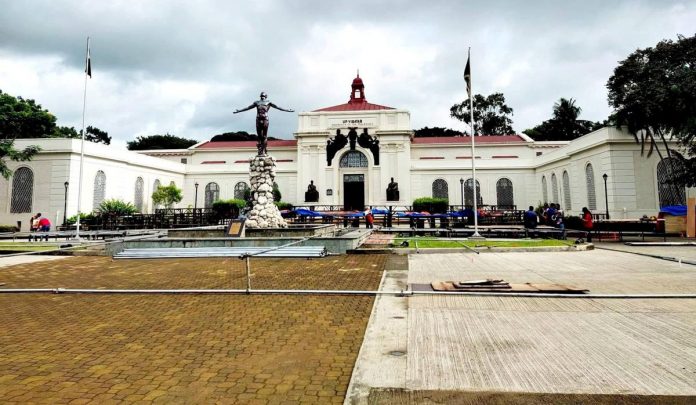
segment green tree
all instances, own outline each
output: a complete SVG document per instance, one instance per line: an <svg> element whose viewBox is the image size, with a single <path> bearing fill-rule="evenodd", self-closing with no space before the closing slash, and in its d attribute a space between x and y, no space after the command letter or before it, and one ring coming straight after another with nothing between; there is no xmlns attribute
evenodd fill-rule
<svg viewBox="0 0 696 405"><path fill-rule="evenodd" d="M91 126L87 126L85 140L96 143L101 143L109 145L111 141L111 138L107 132ZM68 127L60 126L55 128L51 136L57 138L66 138L81 139L82 130L78 132L74 127Z"/></svg>
<svg viewBox="0 0 696 405"><path fill-rule="evenodd" d="M156 206L161 204L169 208L174 204L180 202L183 198L182 194L182 190L173 185L167 186L159 186L153 193L151 198Z"/></svg>
<svg viewBox="0 0 696 405"><path fill-rule="evenodd" d="M625 126L641 145L641 154L648 145L648 157L655 151L662 158L673 156L683 163L674 170L673 183L692 187L696 185L696 35L691 37L678 36L678 40L663 40L654 47L636 50L618 65L607 83L609 104L615 110L611 118L615 124ZM671 138L676 139L681 150L671 150L666 141Z"/></svg>
<svg viewBox="0 0 696 405"><path fill-rule="evenodd" d="M0 89L0 173L6 180L13 174L7 165L7 160L16 161L28 161L41 150L38 146L29 146L22 150L15 149L14 144L15 139L19 137L33 137L27 134L45 133L55 126L55 117L42 108L32 100L24 100L4 93Z"/></svg>
<svg viewBox="0 0 696 405"><path fill-rule="evenodd" d="M484 96L480 94L476 94L473 101L474 107L474 131L475 135L506 135L515 134L510 116L513 116L513 109L505 104L505 96L501 93L494 93L488 96ZM471 120L469 99L454 105L450 108L450 116L466 123L471 127Z"/></svg>
<svg viewBox="0 0 696 405"><path fill-rule="evenodd" d="M568 141L579 137L602 127L605 124L584 120L580 120L579 116L582 110L576 103L574 99L561 98L553 107L553 114L552 118L533 128L523 131L523 133L538 141Z"/></svg>
<svg viewBox="0 0 696 405"><path fill-rule="evenodd" d="M141 150L164 149L185 149L199 142L198 141L175 136L168 133L164 135L159 135L139 136L133 141L127 142L127 148L130 150Z"/></svg>
<svg viewBox="0 0 696 405"><path fill-rule="evenodd" d="M414 131L414 135L416 138L421 137L452 137L463 136L463 133L452 129L441 127L435 127L431 128L425 127Z"/></svg>

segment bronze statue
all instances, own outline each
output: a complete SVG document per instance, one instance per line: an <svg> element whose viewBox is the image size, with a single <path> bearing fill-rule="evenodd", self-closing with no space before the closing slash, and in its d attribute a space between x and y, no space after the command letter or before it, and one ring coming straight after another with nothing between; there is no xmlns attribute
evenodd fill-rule
<svg viewBox="0 0 696 405"><path fill-rule="evenodd" d="M318 202L319 198L319 193L316 187L313 183L313 180L311 180L307 190L305 193L305 202Z"/></svg>
<svg viewBox="0 0 696 405"><path fill-rule="evenodd" d="M394 178L392 177L390 182L386 190L387 197L387 201L399 201L399 197L398 183L394 181Z"/></svg>
<svg viewBox="0 0 696 405"><path fill-rule="evenodd" d="M267 154L267 141L269 121L268 116L268 111L272 108L287 112L294 112L294 110L288 109L284 109L267 100L267 95L265 92L261 92L260 96L260 100L256 101L248 107L242 109L238 109L233 112L234 114L255 108L257 109L256 124L256 128L258 139L257 143L258 155L261 156Z"/></svg>

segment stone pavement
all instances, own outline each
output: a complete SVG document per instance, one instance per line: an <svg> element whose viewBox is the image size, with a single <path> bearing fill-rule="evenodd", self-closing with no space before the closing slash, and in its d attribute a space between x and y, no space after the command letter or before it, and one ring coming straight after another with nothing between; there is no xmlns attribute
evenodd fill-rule
<svg viewBox="0 0 696 405"><path fill-rule="evenodd" d="M98 295L0 294L0 324L0 397L4 403L164 403L339 403L343 400L374 298L368 296L210 295ZM55 287L78 288L244 288L244 263L238 259L113 261L102 257L80 257L1 268L0 276L8 288ZM385 262L385 256L339 256L314 260L292 259L252 259L253 288L352 289L369 290L377 288Z"/></svg>
<svg viewBox="0 0 696 405"><path fill-rule="evenodd" d="M600 404L695 403L696 392L696 299L613 299L493 297L471 296L414 296L406 298L383 295L378 297L356 366L346 404L387 403L511 403L542 404L547 403ZM427 283L434 281L502 278L510 282L564 283L586 288L596 294L696 294L696 266L620 252L595 250L586 252L421 254L410 255L408 268L385 272L383 288L398 289L402 283Z"/></svg>

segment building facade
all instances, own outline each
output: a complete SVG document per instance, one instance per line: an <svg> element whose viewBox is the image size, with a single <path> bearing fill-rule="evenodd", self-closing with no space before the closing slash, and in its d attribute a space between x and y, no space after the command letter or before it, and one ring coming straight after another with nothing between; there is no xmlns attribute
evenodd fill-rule
<svg viewBox="0 0 696 405"><path fill-rule="evenodd" d="M608 209L612 218L633 218L645 215L656 215L660 206L684 204L687 196L695 196L695 190L675 187L666 182L670 172L669 162L641 155L639 146L631 135L617 128L604 128L569 142L537 142L524 135L475 137L476 156L471 155L471 137L413 138L409 111L367 102L363 80L356 76L351 85L351 96L347 103L298 114L298 128L293 140L268 141L268 151L277 161L276 182L285 202L303 206L323 205L356 210L371 206L408 206L417 197L445 197L454 205L473 203L472 158L476 164L478 204L524 208L546 202L557 202L568 214L578 214L583 206L600 213ZM150 196L157 185L175 184L183 190L184 198L178 207L208 207L217 199L242 198L249 183L249 161L256 153L255 142L205 142L180 150L124 151L100 144L86 143L80 207L82 212L91 212L102 200L114 198L132 202L142 213L156 210ZM16 140L17 148L38 144L43 150L30 162L8 162L15 174L8 180L0 180L0 224L14 225L20 220L25 231L32 213L41 212L57 224L77 212L80 151L80 141L68 139ZM304 201L310 183L319 191L318 201ZM398 199L388 200L387 188L398 182Z"/></svg>

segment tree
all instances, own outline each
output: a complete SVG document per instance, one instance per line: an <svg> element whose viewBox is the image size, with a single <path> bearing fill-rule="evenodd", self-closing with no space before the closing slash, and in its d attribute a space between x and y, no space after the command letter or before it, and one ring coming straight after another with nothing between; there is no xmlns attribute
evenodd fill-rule
<svg viewBox="0 0 696 405"><path fill-rule="evenodd" d="M14 161L28 161L41 150L38 146L29 146L20 151L14 148L14 142L16 138L27 134L42 133L55 126L55 117L43 109L32 100L24 100L4 93L0 89L0 173L6 180L13 174L7 165L7 159Z"/></svg>
<svg viewBox="0 0 696 405"><path fill-rule="evenodd" d="M111 138L106 131L103 131L98 128L90 126L87 126L85 140L96 143L102 143L108 145L111 143ZM81 139L82 131L78 131L73 127L67 127L59 126L61 127L56 127L51 137L58 138L66 138Z"/></svg>
<svg viewBox="0 0 696 405"><path fill-rule="evenodd" d="M479 94L475 94L473 102L474 106L474 131L475 135L506 135L515 134L510 117L513 115L513 109L505 104L505 96L501 93L494 93L485 97ZM450 116L466 123L471 126L469 100L466 100L461 103L453 105L450 109Z"/></svg>
<svg viewBox="0 0 696 405"><path fill-rule="evenodd" d="M648 156L655 152L662 158L674 156L682 163L680 168L674 168L672 181L676 184L692 187L696 185L696 35L691 37L678 36L677 41L663 40L654 47L636 50L618 65L607 83L609 104L615 110L611 118L618 125L626 126L629 131L641 145L641 153L645 152L646 144L649 148ZM670 149L666 141L671 138L677 140L681 151ZM664 151L660 150L660 143Z"/></svg>
<svg viewBox="0 0 696 405"><path fill-rule="evenodd" d="M164 135L158 135L140 136L136 138L136 140L127 142L127 146L128 150L141 150L164 149L185 149L196 144L198 141L175 136L168 133Z"/></svg>
<svg viewBox="0 0 696 405"><path fill-rule="evenodd" d="M431 128L425 127L414 131L414 135L416 138L421 137L454 137L463 136L463 133L452 129L441 127L435 127Z"/></svg>
<svg viewBox="0 0 696 405"><path fill-rule="evenodd" d="M99 206L97 211L102 214L105 214L117 216L130 215L137 212L137 209L132 203L123 201L118 199L109 199L101 202Z"/></svg>
<svg viewBox="0 0 696 405"><path fill-rule="evenodd" d="M553 114L552 118L533 128L523 131L523 133L538 141L568 141L579 137L602 127L605 124L584 120L580 120L579 116L582 110L579 106L576 105L574 99L561 98L553 107Z"/></svg>
<svg viewBox="0 0 696 405"><path fill-rule="evenodd" d="M245 131L239 131L235 132L228 132L220 134L214 135L209 142L237 141L256 141L257 138L255 134L250 134ZM267 140L277 140L278 138L268 136Z"/></svg>
<svg viewBox="0 0 696 405"><path fill-rule="evenodd" d="M153 204L157 205L161 204L169 208L174 204L180 202L183 198L182 194L182 190L178 188L174 184L167 186L160 186L153 192L152 196Z"/></svg>

